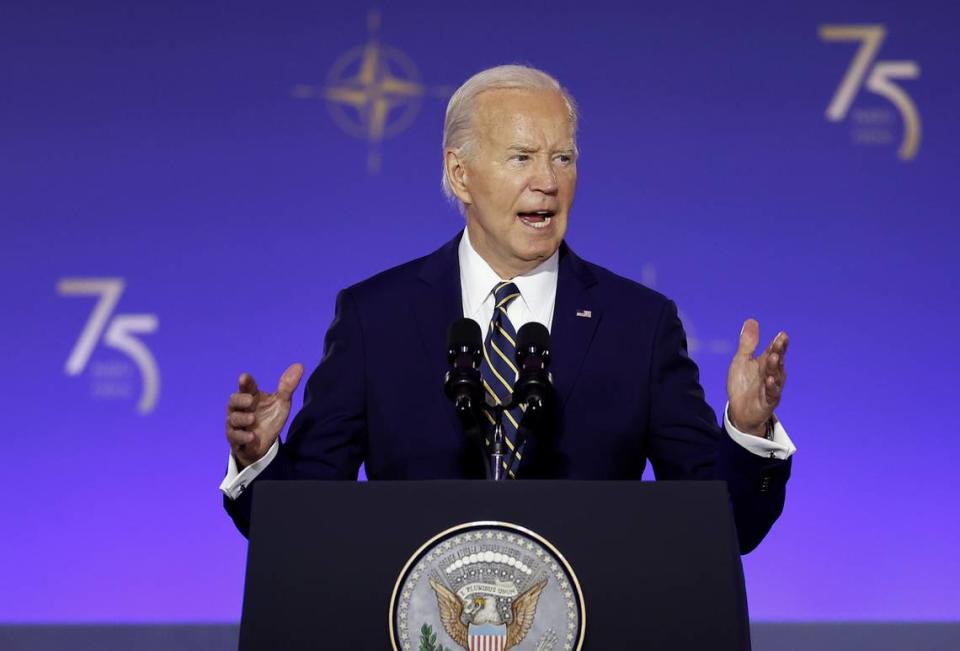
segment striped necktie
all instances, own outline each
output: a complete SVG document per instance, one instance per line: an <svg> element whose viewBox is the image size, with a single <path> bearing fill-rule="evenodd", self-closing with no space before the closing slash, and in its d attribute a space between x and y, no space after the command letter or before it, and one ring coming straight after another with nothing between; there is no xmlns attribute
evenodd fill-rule
<svg viewBox="0 0 960 651"><path fill-rule="evenodd" d="M494 288L495 306L484 344L483 357L481 364L481 374L487 397L487 402L494 405L507 404L511 401L514 382L518 376L515 362L516 332L507 315L507 306L521 294L513 282L501 282ZM523 444L516 448L517 434L523 411L519 407L504 412L502 424L507 451L504 462L504 468L511 478L515 478L522 456ZM486 414L492 425L494 421L492 415Z"/></svg>

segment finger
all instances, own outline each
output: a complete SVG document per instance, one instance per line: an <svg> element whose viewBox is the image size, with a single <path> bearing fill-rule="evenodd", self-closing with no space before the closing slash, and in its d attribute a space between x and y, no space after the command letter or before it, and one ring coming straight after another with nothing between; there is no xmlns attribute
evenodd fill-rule
<svg viewBox="0 0 960 651"><path fill-rule="evenodd" d="M740 332L738 347L736 355L750 359L755 351L759 341L759 323L755 320L751 318L745 321Z"/></svg>
<svg viewBox="0 0 960 651"><path fill-rule="evenodd" d="M761 356L762 361L761 372L763 381L766 382L772 377L776 384L781 385L785 374L782 364L782 357L776 353L771 353L768 355Z"/></svg>
<svg viewBox="0 0 960 651"><path fill-rule="evenodd" d="M257 396L246 393L241 393L237 392L230 395L228 402L228 411L238 410L243 411L254 409L257 401Z"/></svg>
<svg viewBox="0 0 960 651"><path fill-rule="evenodd" d="M782 388L785 377L785 357L789 343L789 337L785 332L781 331L771 343L771 350L767 358L766 371L776 376L778 385Z"/></svg>
<svg viewBox="0 0 960 651"><path fill-rule="evenodd" d="M243 429L248 428L254 424L256 415L250 412L236 411L228 413L227 421L227 425L232 428Z"/></svg>
<svg viewBox="0 0 960 651"><path fill-rule="evenodd" d="M298 362L288 367L283 373L279 381L277 393L280 398L287 401L291 400L292 395L298 386L304 372L304 366Z"/></svg>
<svg viewBox="0 0 960 651"><path fill-rule="evenodd" d="M765 390L769 388L776 390L776 395L778 396L782 394L786 380L786 371L778 370L777 372L766 376L763 381Z"/></svg>
<svg viewBox="0 0 960 651"><path fill-rule="evenodd" d="M248 373L245 372L240 375L238 383L240 392L243 393L255 395L259 391L256 383L253 377Z"/></svg>
<svg viewBox="0 0 960 651"><path fill-rule="evenodd" d="M772 340L767 348L768 351L774 352L781 353L784 348L786 340L786 335L781 331Z"/></svg>
<svg viewBox="0 0 960 651"><path fill-rule="evenodd" d="M779 384L774 376L767 376L764 385L766 401L775 407L779 401L782 389L781 385Z"/></svg>
<svg viewBox="0 0 960 651"><path fill-rule="evenodd" d="M767 355L764 361L764 370L768 375L779 373L782 369L782 356L776 352L772 352Z"/></svg>
<svg viewBox="0 0 960 651"><path fill-rule="evenodd" d="M247 444L251 443L255 439L255 435L248 431L229 428L227 430L227 438L232 448L240 448Z"/></svg>
<svg viewBox="0 0 960 651"><path fill-rule="evenodd" d="M786 345L788 340L785 333L781 331L770 343L767 347L764 354L767 355L776 355L779 362L782 365L783 354L785 353Z"/></svg>

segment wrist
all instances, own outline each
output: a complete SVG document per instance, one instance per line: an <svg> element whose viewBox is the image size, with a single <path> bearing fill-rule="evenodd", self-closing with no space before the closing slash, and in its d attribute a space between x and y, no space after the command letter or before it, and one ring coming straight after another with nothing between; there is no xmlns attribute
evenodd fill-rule
<svg viewBox="0 0 960 651"><path fill-rule="evenodd" d="M728 414L730 424L740 432L769 440L773 440L774 436L774 419L772 416L762 423L755 425L742 425L737 423L732 414Z"/></svg>

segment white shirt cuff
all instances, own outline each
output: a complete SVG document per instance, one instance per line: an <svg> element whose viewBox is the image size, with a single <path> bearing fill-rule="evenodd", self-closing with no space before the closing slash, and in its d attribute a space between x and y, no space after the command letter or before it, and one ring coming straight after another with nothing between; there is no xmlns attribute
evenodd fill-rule
<svg viewBox="0 0 960 651"><path fill-rule="evenodd" d="M764 457L784 460L789 458L796 452L796 448L778 419L774 418L773 441L765 438L744 433L733 426L729 418L729 401L724 408L724 427L734 441L752 453Z"/></svg>
<svg viewBox="0 0 960 651"><path fill-rule="evenodd" d="M220 484L219 488L229 499L233 500L240 496L248 486L270 463L275 457L279 448L279 443L277 439L272 445L264 456L242 470L238 471L236 460L232 454L229 455L227 475Z"/></svg>

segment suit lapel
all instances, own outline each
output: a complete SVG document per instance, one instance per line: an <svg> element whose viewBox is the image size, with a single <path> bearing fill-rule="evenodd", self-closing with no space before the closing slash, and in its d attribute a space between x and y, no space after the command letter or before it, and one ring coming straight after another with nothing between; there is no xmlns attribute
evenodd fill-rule
<svg viewBox="0 0 960 651"><path fill-rule="evenodd" d="M413 298L416 319L425 357L439 385L448 367L446 355L447 332L452 323L463 316L458 254L458 247L461 235L455 237L441 248L424 258L419 275Z"/></svg>
<svg viewBox="0 0 960 651"><path fill-rule="evenodd" d="M563 408L579 374L602 315L600 306L589 290L597 282L594 275L578 256L564 243L561 247L558 274L557 292L551 331L551 369L559 400L559 408Z"/></svg>

